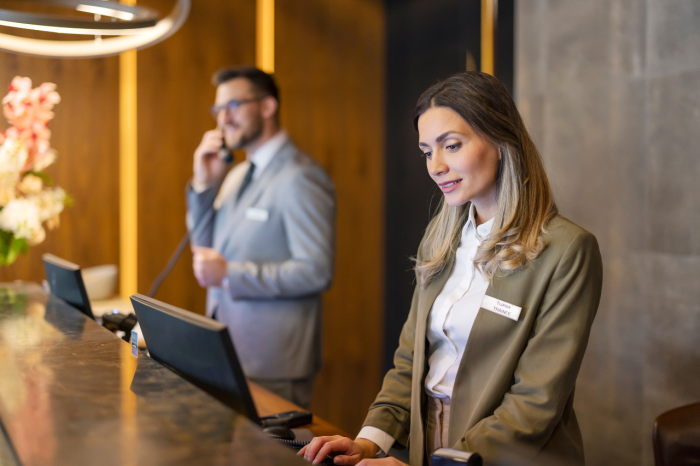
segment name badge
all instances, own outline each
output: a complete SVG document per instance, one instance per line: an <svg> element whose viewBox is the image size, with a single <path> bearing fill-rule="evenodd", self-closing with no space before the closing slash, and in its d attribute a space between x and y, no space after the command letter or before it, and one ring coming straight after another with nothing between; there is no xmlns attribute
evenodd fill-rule
<svg viewBox="0 0 700 466"><path fill-rule="evenodd" d="M504 316L514 321L518 321L520 313L522 308L490 296L486 295L481 303L481 307L487 310Z"/></svg>
<svg viewBox="0 0 700 466"><path fill-rule="evenodd" d="M267 209L253 208L246 208L245 215L246 219L254 220L261 222L266 222L269 217L269 212Z"/></svg>

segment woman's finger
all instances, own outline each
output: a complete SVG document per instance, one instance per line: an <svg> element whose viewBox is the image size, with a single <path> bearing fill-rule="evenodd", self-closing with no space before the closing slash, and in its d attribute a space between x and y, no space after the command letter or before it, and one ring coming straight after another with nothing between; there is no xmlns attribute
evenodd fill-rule
<svg viewBox="0 0 700 466"><path fill-rule="evenodd" d="M328 455L333 452L352 453L352 449L353 443L351 439L343 437L339 438L326 443L318 452L314 460L315 463L319 463Z"/></svg>
<svg viewBox="0 0 700 466"><path fill-rule="evenodd" d="M316 437L305 447L306 449L304 459L309 462L313 461L321 447L328 441L332 439L332 437Z"/></svg>
<svg viewBox="0 0 700 466"><path fill-rule="evenodd" d="M315 437L308 445L304 447L305 452L304 454L304 458L307 462L311 462L315 458L316 454L323 444L324 442L321 437Z"/></svg>
<svg viewBox="0 0 700 466"><path fill-rule="evenodd" d="M333 444L336 442L327 442L319 449L317 453L313 458L312 464L317 464L324 460L327 455L332 451L333 451Z"/></svg>

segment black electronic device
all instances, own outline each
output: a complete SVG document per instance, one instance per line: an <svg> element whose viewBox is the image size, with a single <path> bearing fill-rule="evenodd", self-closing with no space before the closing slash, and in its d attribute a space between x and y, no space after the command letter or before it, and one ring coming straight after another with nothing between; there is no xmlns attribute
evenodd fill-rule
<svg viewBox="0 0 700 466"><path fill-rule="evenodd" d="M134 313L124 314L119 313L115 308L112 312L104 313L102 316L102 325L114 333L121 330L124 334L122 338L127 342L131 342L131 332L138 322L136 315Z"/></svg>
<svg viewBox="0 0 700 466"><path fill-rule="evenodd" d="M276 438L274 439L282 443L296 452L297 452L310 443L310 442L292 440L280 438ZM328 455L318 464L322 466L332 466L335 464L333 458L341 454L342 453L337 452L333 452Z"/></svg>
<svg viewBox="0 0 700 466"><path fill-rule="evenodd" d="M131 295L131 300L150 354L156 360L262 427L280 426L289 428L311 423L313 418L311 413L307 412L294 411L261 418L258 414L254 404L242 369L226 326L219 322L139 294Z"/></svg>
<svg viewBox="0 0 700 466"><path fill-rule="evenodd" d="M269 436L277 439L290 440L295 440L296 438L295 434L290 428L281 426L272 426L263 428L263 432Z"/></svg>
<svg viewBox="0 0 700 466"><path fill-rule="evenodd" d="M285 426L291 428L309 424L312 422L313 418L312 413L305 411L287 411L289 412L278 413L273 415L262 417L261 420L262 424L267 427L276 426Z"/></svg>
<svg viewBox="0 0 700 466"><path fill-rule="evenodd" d="M222 143L220 147L217 152L218 158L228 164L232 163L234 160L233 152L227 147L225 139L222 133Z"/></svg>
<svg viewBox="0 0 700 466"><path fill-rule="evenodd" d="M431 456L431 466L482 466L483 462L482 457L477 453L463 451L447 448L438 448Z"/></svg>
<svg viewBox="0 0 700 466"><path fill-rule="evenodd" d="M52 294L60 298L79 310L91 319L95 320L90 304L82 276L80 267L76 264L70 262L51 254L46 253L41 256L44 263L47 280Z"/></svg>

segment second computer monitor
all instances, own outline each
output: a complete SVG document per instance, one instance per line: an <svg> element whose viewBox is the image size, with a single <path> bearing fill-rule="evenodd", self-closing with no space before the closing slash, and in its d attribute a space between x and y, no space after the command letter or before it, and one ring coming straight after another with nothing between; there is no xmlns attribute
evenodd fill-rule
<svg viewBox="0 0 700 466"><path fill-rule="evenodd" d="M94 321L94 317L83 280L81 271L78 265L70 262L49 253L41 255L45 266L46 276L50 287L51 293L60 298L79 310Z"/></svg>
<svg viewBox="0 0 700 466"><path fill-rule="evenodd" d="M252 399L249 389L226 326L216 321L136 293L130 297L150 354L153 358L257 424L261 423Z"/></svg>

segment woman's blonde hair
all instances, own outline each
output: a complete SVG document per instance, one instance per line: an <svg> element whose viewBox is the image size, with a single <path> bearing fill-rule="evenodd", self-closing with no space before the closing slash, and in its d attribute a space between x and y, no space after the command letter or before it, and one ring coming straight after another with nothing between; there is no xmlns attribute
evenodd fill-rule
<svg viewBox="0 0 700 466"><path fill-rule="evenodd" d="M558 213L541 158L506 87L494 77L480 72L465 72L453 76L429 88L419 98L414 115L414 125L417 130L418 118L431 107L446 107L455 111L481 136L496 146L501 156L497 180L497 210L492 231L479 247L475 257L475 265L489 281L497 274L504 275L527 266L545 247L543 236L548 222ZM428 226L415 267L423 287L432 281L445 267L456 250L463 226L468 218L469 203L461 206L449 206L443 199L439 211Z"/></svg>

